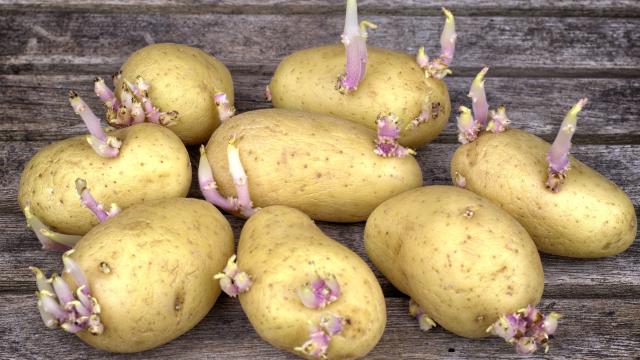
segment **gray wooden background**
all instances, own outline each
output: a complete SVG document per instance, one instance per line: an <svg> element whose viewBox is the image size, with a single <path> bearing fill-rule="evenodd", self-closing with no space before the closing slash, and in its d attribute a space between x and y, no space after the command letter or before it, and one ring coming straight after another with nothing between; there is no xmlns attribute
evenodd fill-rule
<svg viewBox="0 0 640 360"><path fill-rule="evenodd" d="M16 199L19 176L24 164L36 151L50 142L86 132L68 104L65 91L76 88L95 109L100 109L92 94L92 80L96 75L109 77L132 51L152 42L179 42L203 48L223 61L232 70L239 112L270 106L263 99L263 90L280 59L298 49L338 41L342 28L344 1L294 0L181 1L173 0L0 0L0 271L0 359L59 358L63 359L107 358L187 358L192 359L289 358L293 357L260 341L236 302L222 296L210 314L189 333L158 349L135 355L109 355L91 348L69 334L44 328L35 306L35 286L28 265L38 265L48 272L61 270L60 254L42 252L33 234L27 230ZM640 197L640 1L463 0L438 2L413 0L360 0L360 16L378 23L379 29L370 33L370 44L410 52L425 44L430 54L439 49L438 41L443 21L439 8L444 5L454 11L459 35L453 76L447 78L454 106L469 102L466 95L472 77L483 65L492 66L486 84L490 104L505 104L514 125L551 140L565 112L577 99L587 96L591 101L580 117L574 154L624 188L638 210ZM545 289L542 306L564 314L547 358L640 358L640 246L637 240L626 253L606 259L584 261L544 255ZM383 339L368 357L374 359L515 358L513 349L499 339L466 340L438 328L424 334L407 314L407 299L378 274L388 303L388 323ZM448 164L457 143L453 118L442 135L417 153L428 184L449 184ZM363 224L345 225L321 223L322 229L366 258L362 246ZM243 223L230 217L237 236ZM190 195L201 197L195 186Z"/></svg>

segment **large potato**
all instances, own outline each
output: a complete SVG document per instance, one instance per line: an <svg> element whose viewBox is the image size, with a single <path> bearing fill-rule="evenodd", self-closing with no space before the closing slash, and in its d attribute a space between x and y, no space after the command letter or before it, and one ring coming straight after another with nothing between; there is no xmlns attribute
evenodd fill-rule
<svg viewBox="0 0 640 360"><path fill-rule="evenodd" d="M220 124L220 120L213 97L215 90L225 92L231 105L234 103L234 92L232 78L226 66L212 56L202 50L185 45L169 43L162 43L147 46L134 52L121 67L122 77L115 82L117 93L119 97L123 78L135 84L136 76L140 76L150 85L149 97L155 106L164 112L174 111L178 112L176 124L168 127L174 132L187 144L200 144L205 142Z"/></svg>
<svg viewBox="0 0 640 360"><path fill-rule="evenodd" d="M365 246L368 256L377 268L401 291L407 294L423 308L427 316L446 329L458 335L473 338L488 336L486 329L501 316L513 312L530 304L538 304L544 287L543 271L539 255L533 242L523 227L507 213L489 201L464 189L448 186L429 186L408 191L384 202L370 215L365 228Z"/></svg>
<svg viewBox="0 0 640 360"><path fill-rule="evenodd" d="M243 228L238 246L238 262L240 269L254 276L254 282L249 291L239 296L244 311L259 335L274 346L304 356L302 352L293 349L308 341L310 324L318 324L322 315L328 313L342 317L345 321L342 331L331 338L326 356L330 359L349 359L363 357L376 345L382 335L386 321L386 311L384 299L379 283L365 262L349 249L326 236L307 215L297 210L281 206L272 206L261 210L251 217ZM340 288L340 297L320 310L304 306L297 293L300 288L318 276L335 276Z"/></svg>
<svg viewBox="0 0 640 360"><path fill-rule="evenodd" d="M412 156L384 158L373 153L375 132L361 125L325 115L280 109L265 109L241 114L228 120L212 135L206 150L220 193L226 196L234 195L235 189L229 171L226 150L230 137L235 137L241 160L248 177L248 183L254 206L284 205L297 208L317 220L343 222L364 221L374 208L389 197L422 184L422 174L417 162Z"/></svg>
<svg viewBox="0 0 640 360"><path fill-rule="evenodd" d="M109 133L122 141L119 156L112 158L99 157L86 141L85 136L78 136L54 143L42 149L27 163L21 177L18 197L21 208L29 203L33 214L55 231L70 234L83 235L99 222L88 208L82 206L75 185L75 179L80 178L85 179L95 198L106 205L115 203L124 208L139 202L155 199L187 196L191 180L191 169L188 152L178 137L166 128L155 124L143 123Z"/></svg>
<svg viewBox="0 0 640 360"><path fill-rule="evenodd" d="M335 89L336 76L344 71L345 61L345 51L344 46L337 44L298 51L284 59L278 66L269 86L274 107L307 111L331 115L350 120L375 129L377 114L393 112L400 118L401 136L399 142L406 146L417 147L431 141L442 131L450 115L451 105L446 84L441 80L425 77L425 73L416 62L415 56L389 50L369 47L366 74L356 91L343 95ZM425 123L413 128L407 129L410 122L420 114L425 100L431 110L431 118Z"/></svg>
<svg viewBox="0 0 640 360"><path fill-rule="evenodd" d="M214 275L222 270L228 257L233 253L233 236L229 223L215 207L203 200L175 198L134 205L114 218L95 227L78 242L71 257L83 271L89 282L92 294L100 305L104 332L99 335L92 335L86 331L79 332L77 336L92 346L112 352L136 352L154 348L172 340L192 328L210 311L221 291L219 284L213 280ZM71 277L65 273L64 278L71 283Z"/></svg>
<svg viewBox="0 0 640 360"><path fill-rule="evenodd" d="M637 228L637 220L633 204L622 190L596 171L570 156L570 169L560 191L555 194L544 187L547 176L547 154L551 145L538 137L516 129L511 129L499 134L484 133L476 141L459 147L452 158L451 169L453 176L457 173L466 178L466 188L497 203L520 222L527 230L541 251L557 255L584 258L592 258L614 255L627 249L635 239Z"/></svg>

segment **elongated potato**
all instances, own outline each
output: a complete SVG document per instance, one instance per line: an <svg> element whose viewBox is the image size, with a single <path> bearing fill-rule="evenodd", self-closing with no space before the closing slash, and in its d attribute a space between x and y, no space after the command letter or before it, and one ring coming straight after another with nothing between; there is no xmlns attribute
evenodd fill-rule
<svg viewBox="0 0 640 360"><path fill-rule="evenodd" d="M594 258L618 254L628 248L634 240L637 232L637 220L633 204L622 190L596 171L571 156L569 169L561 189L555 193L544 187L547 176L549 144L536 136L517 129L511 129L500 134L484 133L476 140L457 149L451 161L451 176L462 175L466 181L466 188L497 203L519 221L527 230L541 251L557 255L584 258Z"/></svg>
<svg viewBox="0 0 640 360"><path fill-rule="evenodd" d="M232 78L226 66L209 54L199 49L185 45L169 43L151 44L138 50L131 55L121 67L121 76L115 82L117 96L122 100L122 83L124 79L134 84L140 75L149 86L149 97L155 106L165 112L177 111L178 115L175 121L175 125L168 127L175 133L187 144L202 144L209 138L211 134L221 123L214 99L215 92L220 91L225 93L230 104L234 104L234 92Z"/></svg>
<svg viewBox="0 0 640 360"><path fill-rule="evenodd" d="M238 264L240 268L253 276L254 282L249 291L239 295L243 310L260 336L274 346L308 358L318 358L309 355L311 348L307 347L307 352L294 348L301 347L309 339L310 327L319 326L322 317L333 316L342 318L338 333L330 336L326 353L327 359L350 359L362 357L372 350L382 335L386 321L386 310L383 294L375 276L364 261L349 249L326 236L307 215L297 210L281 206L270 206L259 211L248 220L243 229L238 246ZM334 282L331 291L337 297L321 304L313 297L303 302L300 296L302 289L313 285L319 278Z"/></svg>
<svg viewBox="0 0 640 360"><path fill-rule="evenodd" d="M530 304L537 304L541 297L544 285L543 272L539 255L533 242L523 227L507 213L489 201L467 190L449 186L428 186L408 191L384 202L370 215L365 228L365 246L368 256L377 268L401 291L409 295L423 310L427 316L446 329L458 335L473 338L487 336L487 328L501 316L513 312Z"/></svg>
<svg viewBox="0 0 640 360"><path fill-rule="evenodd" d="M64 255L65 271L61 278L54 275L51 290L39 269L33 269L37 276L39 305L44 304L43 320L51 319L46 315L57 316L57 322L46 322L50 328L60 324L64 330L76 333L83 341L97 348L113 352L139 352L159 346L172 340L195 326L210 311L221 291L220 286L212 277L224 268L226 260L233 252L233 235L230 225L216 208L203 200L179 198L173 198L133 205L117 216L95 227L80 240L71 252ZM82 318L84 310L94 315L87 323ZM76 285L85 287L75 291ZM58 310L52 302L60 304ZM89 300L93 296L95 303ZM69 297L72 301L64 301Z"/></svg>
<svg viewBox="0 0 640 360"><path fill-rule="evenodd" d="M451 107L448 91L444 81L431 77L427 78L413 56L389 50L369 47L366 74L357 91L347 94L342 94L334 89L336 75L344 71L345 61L345 51L343 45L332 45L298 51L284 59L279 65L269 86L274 107L307 111L331 115L350 120L375 129L377 116L381 113L395 113L400 121L401 136L399 142L405 146L418 147L433 140L443 129L450 115ZM408 128L411 121L419 116L424 106L429 110L429 117L423 125Z"/></svg>
<svg viewBox="0 0 640 360"><path fill-rule="evenodd" d="M109 158L99 156L87 142L85 136L78 136L54 143L42 149L27 163L21 176L18 199L22 209L29 203L31 213L55 231L70 234L83 235L99 222L90 211L82 206L75 184L76 179L81 178L85 179L95 198L104 204L116 203L122 208L126 208L136 203L155 199L187 196L191 180L191 168L188 153L179 138L165 127L153 124L143 123L108 133L122 141L119 156Z"/></svg>
<svg viewBox="0 0 640 360"><path fill-rule="evenodd" d="M325 115L280 109L266 109L243 113L228 120L213 134L206 148L206 152L221 194L226 197L234 195L234 187L226 155L229 138L235 137L235 144L240 152L240 158L248 179L248 185L254 206L286 205L300 210L317 220L344 222L364 221L374 208L389 197L422 184L422 175L419 165L413 157L380 157L374 153L375 131L354 123Z"/></svg>

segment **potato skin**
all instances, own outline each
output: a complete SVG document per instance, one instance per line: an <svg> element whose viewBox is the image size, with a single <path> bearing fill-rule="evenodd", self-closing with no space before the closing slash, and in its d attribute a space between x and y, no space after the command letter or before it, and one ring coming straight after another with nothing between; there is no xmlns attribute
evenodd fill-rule
<svg viewBox="0 0 640 360"><path fill-rule="evenodd" d="M164 111L177 111L179 114L176 125L168 127L179 136L185 144L202 144L209 138L211 134L220 124L219 118L213 97L215 90L224 91L233 106L234 100L234 91L232 78L226 66L209 54L199 49L184 45L169 43L161 43L147 46L134 52L126 61L121 68L123 78L135 83L136 76L142 76L150 85L149 96L155 106ZM122 79L116 83L117 94L120 95Z"/></svg>
<svg viewBox="0 0 640 360"><path fill-rule="evenodd" d="M386 308L382 291L376 277L364 261L349 249L325 235L308 216L297 210L282 206L270 206L259 211L248 220L243 228L238 246L238 263L240 268L254 276L254 283L249 291L239 296L243 310L260 336L274 346L294 353L300 357L304 354L292 350L308 340L309 320L317 324L322 314L326 312L341 316L349 321L341 333L332 337L327 354L329 359L349 359L362 357L372 350L382 336L386 322ZM324 277L327 273L335 275L341 287L341 297L321 310L306 308L299 299L296 289L315 278L316 273Z"/></svg>
<svg viewBox="0 0 640 360"><path fill-rule="evenodd" d="M469 191L451 186L428 186L405 192L383 203L370 215L365 228L365 248L369 257L376 267L401 291L407 294L425 309L426 314L444 328L460 336L475 338L487 336L486 329L502 315L513 312L529 304L536 304L540 301L544 284L543 271L539 255L533 242L522 226L507 213L489 201ZM472 216L464 216L468 208L474 212Z"/></svg>
<svg viewBox="0 0 640 360"><path fill-rule="evenodd" d="M117 216L95 227L79 241L72 256L88 278L93 296L97 299L101 307L101 319L106 330L96 337L86 332L77 333L79 337L91 346L111 352L138 352L157 347L174 339L195 326L210 310L221 292L219 283L213 280L213 276L224 268L227 259L233 252L233 234L229 223L215 207L205 201L196 199L174 198L134 205ZM65 280L73 282L66 273Z"/></svg>
<svg viewBox="0 0 640 360"><path fill-rule="evenodd" d="M86 141L85 136L78 136L50 144L36 153L25 166L21 176L18 199L22 209L29 200L33 213L54 230L64 233L82 235L99 223L96 217L86 208L82 206L75 185L75 179L84 178L94 197L106 206L115 202L123 209L139 202L162 198L183 197L188 193L191 181L191 167L187 151L178 137L165 127L153 124L144 123L111 132L124 142L117 158L106 158L98 156Z"/></svg>
<svg viewBox="0 0 640 360"><path fill-rule="evenodd" d="M362 125L325 115L280 109L267 109L243 113L228 120L213 134L207 146L207 154L221 193L226 196L235 195L235 191L229 171L226 150L229 137L235 136L242 163L246 171L252 199L255 206L285 205L299 209L317 220L340 222L351 222L364 221L374 208L389 197L422 184L421 170L416 160L410 156L403 158L383 158L373 154L375 133Z"/></svg>
<svg viewBox="0 0 640 360"><path fill-rule="evenodd" d="M451 105L447 88L444 81L432 78L427 78L413 56L407 54L368 46L367 74L356 91L345 95L341 94L334 88L337 76L345 71L345 51L342 43L302 50L291 54L280 63L269 86L272 94L273 107L308 111L335 116L356 122L375 129L375 121L378 114L393 112L401 119L401 144L415 148L431 141L442 131L450 115ZM407 125L420 114L424 98L429 93L432 106L432 117L428 122L409 130L404 130Z"/></svg>
<svg viewBox="0 0 640 360"><path fill-rule="evenodd" d="M594 258L615 255L627 249L635 239L637 228L637 220L633 204L621 189L596 171L570 156L570 167L565 182L557 194L545 189L548 164L546 158L550 144L536 136L517 129L511 129L501 134L484 133L477 141L459 147L452 158L451 167L452 174L459 173L466 178L466 188L497 203L519 221L528 231L540 251L556 255L583 258Z"/></svg>

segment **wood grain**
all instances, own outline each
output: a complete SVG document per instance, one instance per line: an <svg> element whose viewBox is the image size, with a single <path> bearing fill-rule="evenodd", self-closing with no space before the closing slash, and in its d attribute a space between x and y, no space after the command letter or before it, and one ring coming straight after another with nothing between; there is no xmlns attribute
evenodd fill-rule
<svg viewBox="0 0 640 360"><path fill-rule="evenodd" d="M5 235L0 238L0 291L24 291L31 292L35 290L33 278L27 266L36 265L48 271L60 271L60 254L41 251L34 235L25 228L23 216L16 201L19 175L24 163L47 142L0 142L0 157L5 165L5 172L0 175L0 210L5 213L0 219L0 223ZM640 297L640 277L636 275L640 264L640 244L637 240L630 249L616 257L587 261L543 255L546 287L545 294L559 298L606 297ZM577 145L573 152L577 158L604 173L616 183L621 184L623 189L630 197L637 209L640 203L640 173L634 170L640 166L640 145ZM449 167L450 159L457 144L433 144L418 151L418 160L422 167L426 184L450 184ZM330 236L351 248L370 263L363 248L363 223L347 224L319 223L320 227ZM399 296L398 292L381 274L376 271L386 296ZM238 239L243 222L228 215ZM197 152L195 148L190 149L195 179ZM202 198L194 183L189 196Z"/></svg>
<svg viewBox="0 0 640 360"><path fill-rule="evenodd" d="M75 337L60 330L49 330L43 326L35 306L35 297L31 294L0 294L0 333L4 340L0 344L0 354L9 354L15 359L38 358L91 359L236 359L258 358L281 359L296 359L293 355L272 347L259 338L244 315L238 301L222 296L205 319L187 334L159 348L138 354L108 354L89 347ZM550 342L549 358L596 359L633 359L640 356L640 324L637 320L637 315L640 311L640 299L558 299L548 298L540 305L546 311L553 310L563 313L558 330ZM438 327L427 333L420 332L417 323L407 315L408 300L404 298L386 298L388 324L381 340L366 359L506 359L516 357L513 348L502 340L494 337L477 340L471 340L458 337Z"/></svg>
<svg viewBox="0 0 640 360"><path fill-rule="evenodd" d="M49 142L85 132L79 119L70 111L65 90L76 88L95 109L100 109L91 89L94 75L106 77L118 69L130 52L153 42L183 42L215 54L231 69L236 87L237 108L241 111L269 107L262 92L279 61L294 50L339 41L344 11L344 0L0 0L0 207L0 359L24 359L35 358L102 359L106 358L159 359L294 359L292 355L271 347L257 337L237 302L223 296L202 323L182 337L153 351L131 355L111 355L92 349L71 335L45 329L35 311L34 284L28 265L39 265L48 272L61 270L60 254L41 251L34 235L27 230L16 199L19 175L28 158ZM486 85L491 105L506 104L513 123L550 141L569 105L586 95L591 101L580 116L574 155L624 188L640 213L640 80L640 0L461 0L434 2L422 0L359 0L360 16L378 23L379 29L370 33L369 44L414 53L419 45L425 45L430 55L437 52L443 19L439 8L444 5L455 12L459 38L452 76L447 79L454 107L470 103L466 96L471 78L484 65L492 66ZM546 283L542 307L564 313L560 327L545 358L576 359L640 359L640 243L637 239L627 251L615 257L593 260L579 260L542 255ZM382 340L368 357L372 359L518 359L510 346L497 339L466 340L438 328L425 335L407 315L407 299L374 270L383 287L388 307L388 325ZM449 162L456 145L454 115L440 138L417 153L426 184L449 184ZM318 223L328 235L353 249L368 261L362 245L364 224ZM244 221L228 216L237 238ZM189 196L201 197L194 182ZM193 148L189 149L194 167L198 152Z"/></svg>
<svg viewBox="0 0 640 360"><path fill-rule="evenodd" d="M0 16L0 69L4 74L48 71L92 74L114 71L132 51L152 42L178 42L199 47L213 54L232 68L256 72L271 72L282 58L298 49L330 43L337 43L343 26L343 15L246 15L206 14L114 14L76 13L61 14L54 12L6 12ZM459 75L473 76L483 65L493 66L495 75L541 76L550 77L585 75L600 76L640 76L637 61L640 55L639 19L528 17L460 17L455 21L459 35L453 69ZM367 18L380 26L368 36L371 45L415 53L419 46L425 45L430 55L439 52L439 37L443 22L443 17L373 16Z"/></svg>
<svg viewBox="0 0 640 360"><path fill-rule="evenodd" d="M551 142L568 108L581 97L589 97L590 103L580 115L578 127L574 142L580 144L640 144L640 109L637 105L636 94L640 92L640 79L565 79L511 78L491 77L491 71L485 85L492 108L502 103L507 106L509 116L516 126L528 130ZM93 75L0 75L0 120L0 141L60 140L69 136L86 133L82 123L69 106L66 92L71 89L77 90L94 110L101 116L103 109L93 92ZM263 89L270 80L270 76L260 76L237 72L233 72L237 109L241 112L272 106L263 99ZM463 104L470 106L470 100L467 96L472 77L454 77L447 80L454 109ZM453 113L445 131L434 141L440 143L457 143L455 120ZM109 79L109 73L95 74ZM546 96L551 90L555 96Z"/></svg>
<svg viewBox="0 0 640 360"><path fill-rule="evenodd" d="M80 11L117 13L121 12L134 13L164 12L179 13L200 13L211 12L229 14L332 14L344 12L344 0L194 0L190 1L166 0L139 0L134 2L129 0L55 0L48 1L38 0L0 0L0 9L5 10L55 11L76 12ZM562 0L558 1L546 0L464 0L437 2L429 2L421 0L360 0L359 5L360 14L424 16L429 15L439 15L441 6L449 7L458 14L467 16L488 15L511 16L600 16L631 17L640 15L640 3L632 0Z"/></svg>

